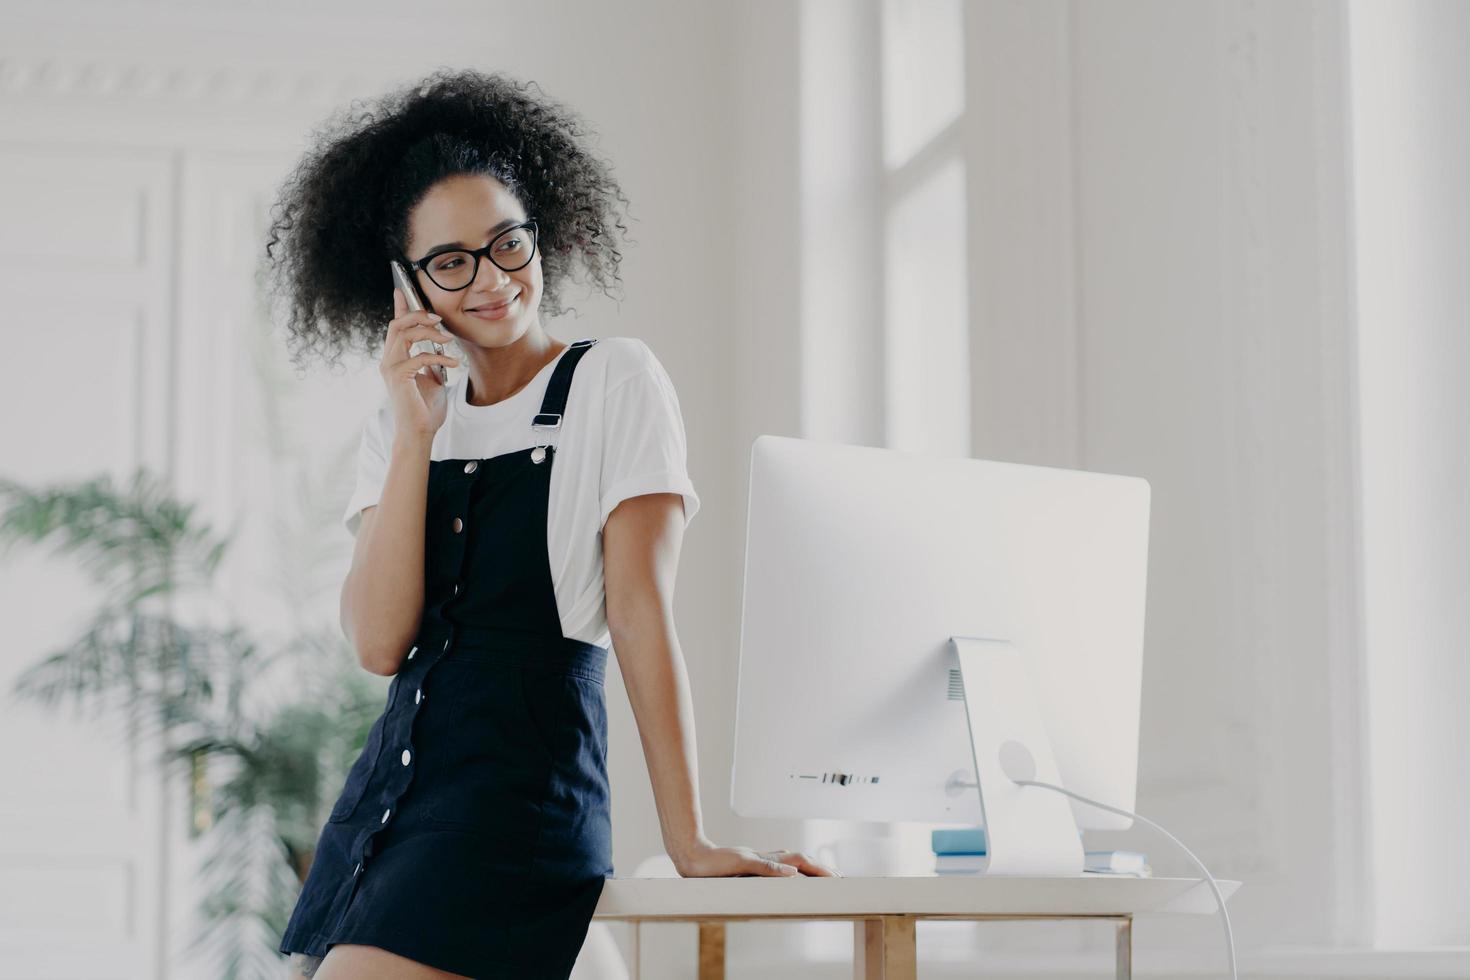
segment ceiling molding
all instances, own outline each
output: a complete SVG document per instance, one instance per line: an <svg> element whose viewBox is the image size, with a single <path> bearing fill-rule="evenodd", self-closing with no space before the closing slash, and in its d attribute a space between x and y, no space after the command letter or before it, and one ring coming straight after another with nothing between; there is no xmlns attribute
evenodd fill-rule
<svg viewBox="0 0 1470 980"><path fill-rule="evenodd" d="M101 100L186 103L207 106L336 106L377 87L388 74L372 76L348 69L337 71L317 65L299 67L288 65L222 66L147 63L100 59L71 59L54 55L29 59L10 55L0 57L0 98L80 99L94 105Z"/></svg>

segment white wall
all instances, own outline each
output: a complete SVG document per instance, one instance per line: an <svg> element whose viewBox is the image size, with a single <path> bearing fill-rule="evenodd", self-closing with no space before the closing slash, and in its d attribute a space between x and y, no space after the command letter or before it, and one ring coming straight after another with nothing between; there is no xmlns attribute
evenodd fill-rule
<svg viewBox="0 0 1470 980"><path fill-rule="evenodd" d="M1233 911L1244 948L1332 947L1355 936L1359 906L1357 755L1339 733L1356 731L1351 567L1338 564L1354 543L1346 287L1340 9L1330 4L1101 3L966 3L966 106L962 129L968 168L971 451L974 456L1144 475L1154 488L1139 808L1183 836L1219 874L1248 881ZM984 947L1104 951L1107 939L1078 926L985 927ZM803 129L803 149L818 159L850 160L870 151L866 130L825 114ZM1146 920L1136 930L1140 950L1214 948L1214 922ZM844 289L869 296L865 275L885 272L865 262L846 280L804 276L803 309L844 312ZM803 384L841 395L869 376L865 360L830 357L803 363ZM1147 848L1162 873L1188 873L1188 864L1158 839L1137 831L1092 836L1092 841ZM828 351L838 342L830 321L813 315L802 328ZM830 414L863 441L853 397ZM821 205L833 212L865 208L861 183L848 198ZM840 248L841 231L814 226L812 245ZM857 74L819 77L827 91L869 82ZM859 316L845 334L860 351L870 334ZM829 30L809 42L828 51L848 35Z"/></svg>
<svg viewBox="0 0 1470 980"><path fill-rule="evenodd" d="M1328 6L1140 3L1074 6L1073 75L1080 409L1077 462L1084 467L1146 476L1154 487L1138 807L1182 836L1217 874L1247 881L1232 914L1245 947L1335 944L1334 906L1320 898L1354 886L1356 874L1338 858L1352 852L1354 811L1338 807L1337 780L1354 778L1354 761L1333 751L1334 712L1356 710L1349 698L1334 702L1331 678L1352 647L1334 649L1332 547L1352 533L1334 474L1344 471L1349 435L1341 385L1349 323L1334 317L1344 283L1337 229L1340 179L1330 167L1345 149L1321 119L1341 110L1331 87L1332 64L1318 65L1313 32L1333 31L1336 12ZM1182 873L1187 866L1156 841L1149 850ZM1147 922L1137 935L1145 944L1174 924ZM1176 935L1203 936L1196 922Z"/></svg>
<svg viewBox="0 0 1470 980"><path fill-rule="evenodd" d="M1351 3L1351 75L1363 497L1363 566L1371 738L1373 911L1376 940L1388 946L1470 945L1470 837L1464 829L1470 805L1470 768L1463 759L1470 680L1465 637L1470 634L1470 520L1465 503L1470 467L1463 449L1470 426L1470 276L1470 108L1470 5L1418 0L1397 4Z"/></svg>
<svg viewBox="0 0 1470 980"><path fill-rule="evenodd" d="M1361 616L1360 481L1371 454L1358 459L1358 354L1354 329L1349 53L1346 9L1338 3L1130 2L1099 4L970 2L965 7L967 106L972 453L977 456L1145 475L1155 486L1139 808L1179 832L1219 873L1247 881L1233 911L1246 963L1260 969L1340 975L1345 962L1332 950L1370 945L1384 910L1374 903L1372 854L1383 832L1369 823L1365 636ZM869 127L826 93L869 90L870 74L851 68L865 36L831 11L861 21L871 6L805 3L802 51L815 51L822 70L806 65L801 169L813 221L801 255L821 264L803 276L803 432L874 443L883 437L865 412L895 393L868 389L873 328L854 303L886 288L850 243L855 215L883 196L859 162L873 150ZM1436 78L1444 105L1426 99L1420 111L1451 124L1431 147L1452 173L1462 145L1454 127L1455 70L1438 70L1464 32L1427 9L1411 17L1445 38L1422 72ZM1149 919L1136 932L1140 947L1200 970L1199 949L1214 947L1215 923ZM1076 927L988 927L987 947L1101 950L1107 942ZM1419 958L1364 954L1355 969L1407 974L1457 968ZM1094 836L1098 842L1147 846L1164 872L1189 873L1162 841L1140 832ZM1449 587L1465 579L1452 555L1465 536L1452 519L1445 545L1425 567ZM1447 389L1430 388L1441 413L1433 445L1441 452L1465 426ZM1432 857L1458 847L1448 828L1423 840L1411 881L1425 883ZM1465 690L1457 667L1429 659L1423 677L1445 679L1445 711ZM1440 220L1446 270L1463 255L1456 221ZM1436 323L1451 324L1461 295L1445 289ZM1355 67L1351 92L1373 81L1376 63ZM1452 462L1431 477L1432 486L1454 486ZM1405 142L1379 142L1385 162ZM1454 365L1455 343L1432 347ZM846 263L855 271L847 278L823 273ZM1406 818L1395 832L1405 841L1415 833ZM857 357L835 356L844 339Z"/></svg>

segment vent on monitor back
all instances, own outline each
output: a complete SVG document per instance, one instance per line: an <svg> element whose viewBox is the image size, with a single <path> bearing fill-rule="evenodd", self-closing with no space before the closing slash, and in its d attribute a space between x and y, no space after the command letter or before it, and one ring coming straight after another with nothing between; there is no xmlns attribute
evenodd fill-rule
<svg viewBox="0 0 1470 980"><path fill-rule="evenodd" d="M959 668L950 668L948 672L948 684L947 699L954 701L964 701L963 681Z"/></svg>
<svg viewBox="0 0 1470 980"><path fill-rule="evenodd" d="M788 772L788 779L806 780L826 784L844 786L854 784L876 784L880 781L877 775L859 775L851 773L833 771L805 773L801 772Z"/></svg>

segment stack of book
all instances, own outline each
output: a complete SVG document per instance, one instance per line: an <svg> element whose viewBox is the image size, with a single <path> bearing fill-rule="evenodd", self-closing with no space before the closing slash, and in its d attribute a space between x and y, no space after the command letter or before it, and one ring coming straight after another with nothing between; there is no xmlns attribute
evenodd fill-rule
<svg viewBox="0 0 1470 980"><path fill-rule="evenodd" d="M1126 850L1085 851L1084 871L1090 873L1140 877L1152 877L1152 871L1145 853Z"/></svg>
<svg viewBox="0 0 1470 980"><path fill-rule="evenodd" d="M936 829L931 832L931 843L935 858L935 870L939 875L985 873L988 862L984 827L955 829ZM1084 851L1084 872L1091 873L1140 877L1150 877L1152 873L1146 854L1137 851L1117 850Z"/></svg>

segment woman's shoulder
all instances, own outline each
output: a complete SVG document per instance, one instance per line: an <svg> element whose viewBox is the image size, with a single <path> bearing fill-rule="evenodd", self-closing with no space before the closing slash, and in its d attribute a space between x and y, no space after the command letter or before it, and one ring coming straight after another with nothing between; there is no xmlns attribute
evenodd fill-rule
<svg viewBox="0 0 1470 980"><path fill-rule="evenodd" d="M606 391L610 391L630 379L645 373L656 373L662 370L657 358L646 342L640 338L628 336L601 338L588 353L588 358L597 355L602 362Z"/></svg>

